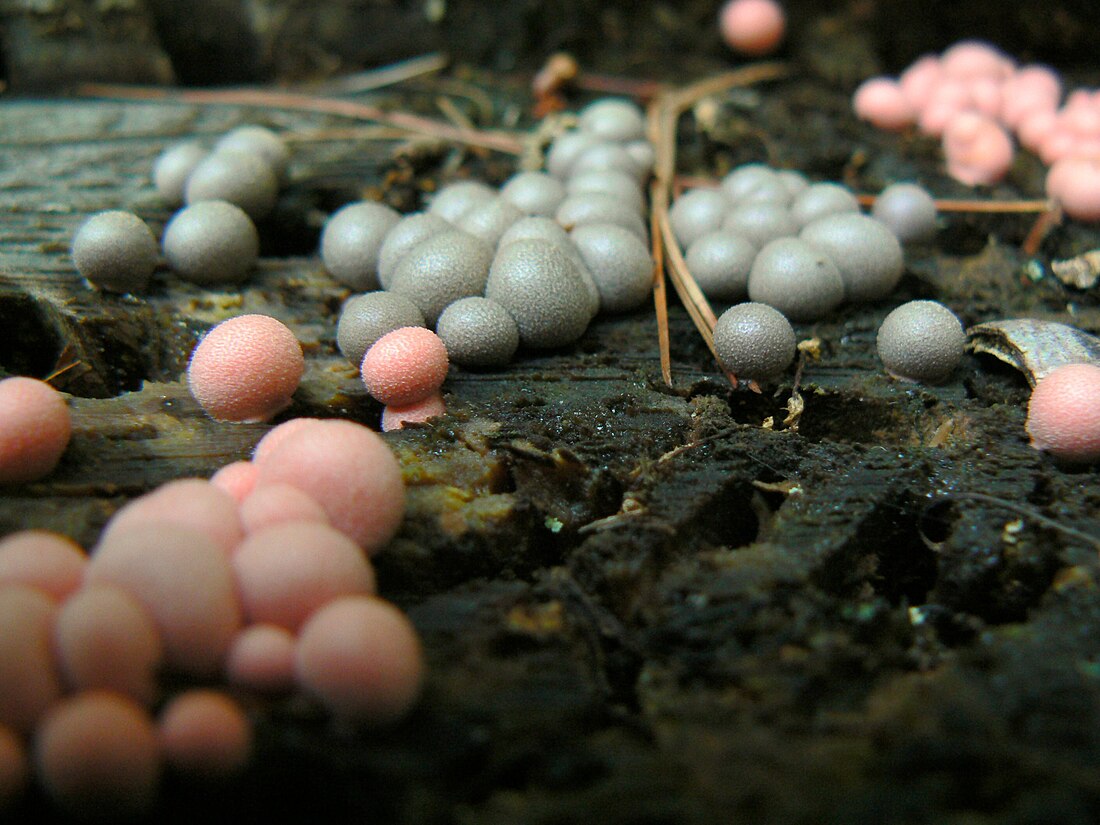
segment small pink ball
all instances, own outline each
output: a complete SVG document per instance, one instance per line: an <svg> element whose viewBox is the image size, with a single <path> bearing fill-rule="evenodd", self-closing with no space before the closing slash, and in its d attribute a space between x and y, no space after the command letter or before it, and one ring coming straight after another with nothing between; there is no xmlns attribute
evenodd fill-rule
<svg viewBox="0 0 1100 825"><path fill-rule="evenodd" d="M41 590L14 584L0 587L0 724L23 734L29 733L39 719L62 695L62 683L52 652L52 630L57 612L57 604Z"/></svg>
<svg viewBox="0 0 1100 825"><path fill-rule="evenodd" d="M402 407L386 406L383 411L381 425L383 431L388 432L401 429L408 423L422 423L431 418L445 414L446 410L445 403L441 395L435 394L412 404Z"/></svg>
<svg viewBox="0 0 1100 825"><path fill-rule="evenodd" d="M259 472L257 490L274 483L288 484L302 490L322 506L331 524L370 553L379 551L396 533L404 517L405 495L401 467L381 436L364 426L345 420L325 420L301 427L289 435L258 463Z"/></svg>
<svg viewBox="0 0 1100 825"><path fill-rule="evenodd" d="M856 90L853 97L853 107L857 116L883 130L899 131L914 123L917 114L896 81L883 77L874 77L863 82Z"/></svg>
<svg viewBox="0 0 1100 825"><path fill-rule="evenodd" d="M275 449L280 443L292 433L322 421L322 419L307 417L297 417L288 420L272 428L259 440L253 449L252 460L254 464L259 465L264 460L265 456Z"/></svg>
<svg viewBox="0 0 1100 825"><path fill-rule="evenodd" d="M722 38L735 51L751 56L763 56L776 50L785 36L786 20L783 8L774 0L730 0L720 10L719 27Z"/></svg>
<svg viewBox="0 0 1100 825"><path fill-rule="evenodd" d="M0 380L0 484L19 484L41 479L53 471L67 447L72 434L72 425L68 406L63 396L47 383L30 378L18 376Z"/></svg>
<svg viewBox="0 0 1100 825"><path fill-rule="evenodd" d="M34 761L40 781L51 798L69 812L78 816L109 820L116 817L132 817L149 811L155 802L161 767L160 751L151 717L142 707L121 695L103 691L89 691L68 698L54 706L37 729L34 740Z"/></svg>
<svg viewBox="0 0 1100 825"><path fill-rule="evenodd" d="M340 596L373 594L376 588L373 568L361 549L346 536L325 524L300 522L276 525L249 536L240 546L233 558L233 566L242 603L248 620L281 626L293 632L318 608Z"/></svg>
<svg viewBox="0 0 1100 825"><path fill-rule="evenodd" d="M289 405L304 373L304 358L301 346L291 330L281 322L269 316L252 314L229 319L212 328L193 351L187 374L191 392L206 413L216 420L242 422L266 421Z"/></svg>
<svg viewBox="0 0 1100 825"><path fill-rule="evenodd" d="M967 80L982 77L1004 79L1012 75L1015 69L1013 61L997 48L986 42L978 40L965 40L952 45L941 54L941 65L944 73L950 76Z"/></svg>
<svg viewBox="0 0 1100 825"><path fill-rule="evenodd" d="M942 71L939 58L934 55L925 55L909 66L899 77L899 83L903 93L910 104L915 110L923 109L930 99L934 88L942 76Z"/></svg>
<svg viewBox="0 0 1100 825"><path fill-rule="evenodd" d="M293 689L295 683L294 665L296 637L284 627L263 623L246 626L234 639L227 654L225 670L228 681L235 686L266 693L286 693Z"/></svg>
<svg viewBox="0 0 1100 825"><path fill-rule="evenodd" d="M337 716L356 722L385 724L397 721L409 711L419 697L424 677L424 664L419 638L407 617L392 604L374 597L350 596L335 600L313 614L301 629L296 656L296 674L301 687L317 698Z"/></svg>
<svg viewBox="0 0 1100 825"><path fill-rule="evenodd" d="M1079 140L1074 134L1063 126L1060 122L1045 136L1038 147L1037 154L1045 164L1052 165L1058 161L1075 155Z"/></svg>
<svg viewBox="0 0 1100 825"><path fill-rule="evenodd" d="M211 476L210 483L228 493L239 505L250 494L255 484L257 471L252 462L243 460L233 462L222 467Z"/></svg>
<svg viewBox="0 0 1100 825"><path fill-rule="evenodd" d="M87 557L83 550L67 537L41 530L26 530L5 537L0 543L0 586L11 584L21 584L41 589L53 598L60 601L75 591L82 583Z"/></svg>
<svg viewBox="0 0 1100 825"><path fill-rule="evenodd" d="M446 346L435 333L422 327L403 327L386 334L376 341L365 354L361 367L362 379L369 394L385 405L405 406L421 400L437 392L445 380L449 365Z"/></svg>
<svg viewBox="0 0 1100 825"><path fill-rule="evenodd" d="M1047 194L1058 202L1069 216L1082 221L1100 221L1100 159L1067 157L1054 163L1049 169L1046 181Z"/></svg>
<svg viewBox="0 0 1100 825"><path fill-rule="evenodd" d="M105 527L99 541L103 544L112 534L136 525L171 525L196 531L211 539L228 555L243 538L244 532L235 500L219 486L203 479L181 479L166 483L155 490L128 503L113 515Z"/></svg>
<svg viewBox="0 0 1100 825"><path fill-rule="evenodd" d="M1002 178L1011 166L1014 155L1014 148L1010 137L1004 129L993 120L976 112L962 112L954 117L944 132L943 145L949 175L970 186L993 184Z"/></svg>
<svg viewBox="0 0 1100 825"><path fill-rule="evenodd" d="M110 584L124 589L140 603L154 619L163 640L166 664L188 674L207 676L219 671L230 642L240 628L241 614L233 572L226 552L206 536L189 529L169 524L140 524L112 532L99 542L88 565L86 579L88 584Z"/></svg>
<svg viewBox="0 0 1100 825"><path fill-rule="evenodd" d="M1088 463L1100 459L1100 365L1077 363L1056 368L1039 381L1034 388L1029 402L1026 428L1031 438L1032 445L1070 463Z"/></svg>
<svg viewBox="0 0 1100 825"><path fill-rule="evenodd" d="M1020 120L1016 127L1018 137L1022 145L1033 151L1037 151L1048 136L1057 129L1058 118L1055 111L1044 109L1034 109L1027 112Z"/></svg>
<svg viewBox="0 0 1100 825"><path fill-rule="evenodd" d="M253 730L251 722L239 704L223 692L210 689L192 689L179 694L171 700L159 715L156 724L158 741L167 765L173 769L194 778L207 780L227 778L240 773L247 764L251 755L253 742Z"/></svg>
<svg viewBox="0 0 1100 825"><path fill-rule="evenodd" d="M250 535L276 525L291 522L311 522L328 525L329 521L323 507L313 498L298 488L288 484L271 483L255 490L243 502L240 509L241 517L246 533Z"/></svg>

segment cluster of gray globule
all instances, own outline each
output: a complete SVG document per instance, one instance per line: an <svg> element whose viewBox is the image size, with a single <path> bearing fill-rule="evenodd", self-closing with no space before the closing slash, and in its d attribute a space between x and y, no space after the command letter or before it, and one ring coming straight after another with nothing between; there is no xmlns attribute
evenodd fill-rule
<svg viewBox="0 0 1100 825"><path fill-rule="evenodd" d="M336 336L342 354L357 367L372 344L387 332L409 325L432 327L446 346L449 360L468 368L496 367L509 363L520 346L535 350L567 346L581 337L596 314L625 312L640 306L650 294L654 264L647 243L643 185L653 166L653 149L644 137L644 116L635 103L605 98L581 111L577 128L561 134L549 148L546 171L519 171L497 190L481 182L465 181L447 184L434 195L425 211L403 215L383 204L367 201L350 204L335 212L325 225L320 246L323 263L334 278L355 291L343 307Z"/></svg>
<svg viewBox="0 0 1100 825"><path fill-rule="evenodd" d="M823 318L844 302L868 302L886 298L897 285L904 270L903 244L925 242L935 234L937 214L932 196L914 184L900 183L889 187L876 199L871 215L863 214L854 193L837 183L812 183L799 173L756 163L739 166L722 179L718 188L689 190L675 200L668 214L672 229L683 249L687 267L706 296L719 302L737 302L719 317L714 332L715 344L722 366L742 379L772 379L790 365L797 347L790 321L805 322ZM946 363L962 355L961 327L955 319L961 336L951 336L950 355L938 349L931 355L911 358L910 338L921 340L939 315L921 301L914 311L902 314L908 323L884 325L879 350L888 371L900 378L925 381L942 380ZM933 336L932 347L938 347L942 339ZM936 368L922 366L930 357Z"/></svg>
<svg viewBox="0 0 1100 825"><path fill-rule="evenodd" d="M170 268L183 279L206 287L244 282L259 256L259 237L254 223L271 213L286 175L290 154L283 139L263 126L242 126L225 134L209 149L192 140L169 148L154 162L153 181L158 194L170 207L182 206L165 226L160 245ZM110 210L93 215L82 224L73 238L72 253L77 271L95 287L113 292L138 294L146 288L159 260L156 236L139 216L124 210Z"/></svg>

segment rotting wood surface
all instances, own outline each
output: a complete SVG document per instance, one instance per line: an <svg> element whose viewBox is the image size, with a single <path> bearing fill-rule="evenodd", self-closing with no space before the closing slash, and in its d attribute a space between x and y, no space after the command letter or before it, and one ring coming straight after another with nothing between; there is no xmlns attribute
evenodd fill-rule
<svg viewBox="0 0 1100 825"><path fill-rule="evenodd" d="M951 305L968 324L1019 313L1068 321L1064 287L1022 280L1017 225L987 245L966 246L988 226L980 220L945 232L938 249L910 256L908 275L890 302L850 308L797 332L821 340L821 358L805 363L800 391L806 405L796 428L783 427L790 382L761 394L731 390L680 307L671 308L674 392L662 386L652 312L598 320L576 347L522 358L502 372L453 372L445 387L450 414L438 423L387 436L407 472L411 514L397 540L377 560L382 593L406 608L423 636L432 674L422 706L396 730L340 731L302 701L250 704L259 725L258 754L243 779L215 791L169 785L151 821L170 822L274 814L310 821L362 818L398 823L1014 821L1088 822L1100 815L1100 607L1096 545L1100 492L1095 469L1062 469L1028 447L1023 431L1027 382L994 360L969 354L954 380L939 388L900 384L883 375L874 352L874 331L889 308L910 297L934 297ZM217 319L265 311L289 322L304 343L309 369L289 415L339 415L376 425L380 411L334 348L336 314L347 292L328 279L309 244L325 211L367 189L412 209L422 168L393 187L392 143L321 139L296 141L294 175L256 277L238 292L204 292L161 270L148 297L96 296L78 281L67 253L71 233L87 214L106 208L133 208L158 230L170 214L152 194L147 175L157 153L180 136L214 136L241 122L262 122L305 136L348 125L333 118L227 107L58 102L6 103L0 111L0 366L40 377L75 362L57 381L74 396L75 442L55 475L0 497L0 533L31 525L59 529L89 545L106 518L127 498L171 478L208 473L246 454L267 426L214 424L202 414L178 378L197 335ZM798 110L806 93L795 80L774 90L763 119ZM1095 299L1077 295L1077 325L1100 328ZM812 162L814 149L779 144L786 163ZM43 818L46 803L33 796L18 813ZM844 140L817 143L831 158ZM687 162L706 155L703 136Z"/></svg>

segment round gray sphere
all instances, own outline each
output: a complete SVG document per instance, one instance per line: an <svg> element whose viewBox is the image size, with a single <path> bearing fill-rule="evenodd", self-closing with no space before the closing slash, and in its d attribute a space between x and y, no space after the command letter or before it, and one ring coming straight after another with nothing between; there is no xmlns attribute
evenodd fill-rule
<svg viewBox="0 0 1100 825"><path fill-rule="evenodd" d="M483 294L493 254L493 247L484 240L457 229L427 238L415 246L402 258L395 269L389 290L407 297L417 305L429 325L433 326L446 306L461 298Z"/></svg>
<svg viewBox="0 0 1100 825"><path fill-rule="evenodd" d="M759 248L771 241L783 237L792 237L798 234L798 227L790 216L788 208L782 203L748 201L740 204L727 213L722 224L723 229L734 231L746 237Z"/></svg>
<svg viewBox="0 0 1100 825"><path fill-rule="evenodd" d="M264 159L275 173L277 179L280 183L285 182L291 153L284 140L272 130L261 126L249 125L233 129L216 142L214 149L215 153L225 150L237 151L257 155Z"/></svg>
<svg viewBox="0 0 1100 825"><path fill-rule="evenodd" d="M933 197L923 188L913 183L896 183L885 188L875 200L871 212L872 216L886 225L897 237L902 244L927 242L935 236L938 212Z"/></svg>
<svg viewBox="0 0 1100 825"><path fill-rule="evenodd" d="M588 148L602 142L593 135L575 130L571 130L561 134L552 141L546 156L546 169L552 176L563 180L571 175L573 165L580 154Z"/></svg>
<svg viewBox="0 0 1100 825"><path fill-rule="evenodd" d="M595 136L601 140L623 142L631 141L645 136L645 115L635 103L626 99L608 98L595 101L588 105L580 112L578 125L579 129Z"/></svg>
<svg viewBox="0 0 1100 825"><path fill-rule="evenodd" d="M187 180L184 193L186 203L190 205L201 201L222 200L238 205L254 220L260 220L272 211L278 195L278 183L275 173L267 162L259 155L227 150L212 153L197 165Z"/></svg>
<svg viewBox="0 0 1100 825"><path fill-rule="evenodd" d="M505 308L495 301L483 297L475 296L462 299L451 304L441 314L435 330L447 349L449 360L466 367L488 367L503 366L510 362L519 345L520 337L516 322Z"/></svg>
<svg viewBox="0 0 1100 825"><path fill-rule="evenodd" d="M772 307L761 303L747 302L730 307L717 320L714 330L714 342L719 360L723 367L740 379L765 380L781 374L793 361L796 351L796 338L790 323L784 315Z"/></svg>
<svg viewBox="0 0 1100 825"><path fill-rule="evenodd" d="M790 206L791 217L801 228L817 219L833 213L859 212L859 205L853 193L844 186L833 183L814 183L794 197Z"/></svg>
<svg viewBox="0 0 1100 825"><path fill-rule="evenodd" d="M378 264L381 247L386 236L402 217L397 211L384 204L366 201L348 204L333 213L326 222L321 237L321 255L325 268L339 282L357 291L373 290L379 288Z"/></svg>
<svg viewBox="0 0 1100 825"><path fill-rule="evenodd" d="M170 266L181 278L202 285L213 285L237 283L245 279L258 258L259 240L256 228L246 212L234 204L215 200L196 203L177 212L166 226L162 239L163 250Z"/></svg>
<svg viewBox="0 0 1100 825"><path fill-rule="evenodd" d="M485 290L485 296L501 304L516 321L522 344L534 348L552 348L571 344L585 332L592 317L591 302L582 278L570 257L559 247L547 241L535 240L518 240L500 248L492 264Z"/></svg>
<svg viewBox="0 0 1100 825"><path fill-rule="evenodd" d="M596 193L569 195L561 204L555 216L557 222L570 231L575 227L594 223L609 223L619 225L635 234L644 241L647 237L646 227L640 215L632 209L612 196Z"/></svg>
<svg viewBox="0 0 1100 825"><path fill-rule="evenodd" d="M337 344L342 354L355 366L360 366L366 351L382 336L396 329L412 326L425 327L424 315L408 297L380 290L353 296L346 301L342 309L337 328Z"/></svg>
<svg viewBox="0 0 1100 825"><path fill-rule="evenodd" d="M453 230L454 226L442 217L431 213L423 212L409 214L400 219L385 236L379 252L377 270L379 282L383 289L388 289L398 263L413 247L430 237Z"/></svg>
<svg viewBox="0 0 1100 825"><path fill-rule="evenodd" d="M484 203L497 197L496 191L487 185L477 181L459 181L445 185L433 196L429 204L428 212L452 223L456 221L466 212L478 204Z"/></svg>
<svg viewBox="0 0 1100 825"><path fill-rule="evenodd" d="M844 295L844 284L836 265L820 250L797 238L783 238L772 241L762 248L755 259L749 275L748 294L752 301L771 305L791 320L806 321L821 318L842 302Z"/></svg>
<svg viewBox="0 0 1100 825"><path fill-rule="evenodd" d="M189 141L167 148L156 160L153 167L153 184L159 196L169 205L174 207L183 204L186 181L198 164L208 156L209 152L197 142Z"/></svg>
<svg viewBox="0 0 1100 825"><path fill-rule="evenodd" d="M500 197L511 203L526 215L552 217L566 196L566 190L561 181L545 172L519 172L504 183L500 191Z"/></svg>
<svg viewBox="0 0 1100 825"><path fill-rule="evenodd" d="M495 247L503 234L516 222L524 217L523 212L511 202L500 197L495 197L488 201L477 204L463 214L455 223L455 227L480 238Z"/></svg>
<svg viewBox="0 0 1100 825"><path fill-rule="evenodd" d="M614 224L588 224L574 229L570 236L593 279L599 292L601 310L610 313L625 312L636 308L652 294L654 262L646 245L633 233Z"/></svg>
<svg viewBox="0 0 1100 825"><path fill-rule="evenodd" d="M886 316L877 333L877 347L879 356L888 372L898 378L927 383L940 383L948 378L962 359L966 337L961 323L951 310L938 302L926 300L916 300L901 305Z"/></svg>
<svg viewBox="0 0 1100 825"><path fill-rule="evenodd" d="M622 144L610 141L597 143L586 148L577 156L570 169L570 174L581 174L586 172L615 170L628 175L640 182L647 178L650 170L643 168L625 148Z"/></svg>
<svg viewBox="0 0 1100 825"><path fill-rule="evenodd" d="M776 170L763 163L748 163L737 167L730 171L720 182L720 188L725 194L731 203L740 203L745 196L763 186L768 186L779 180Z"/></svg>
<svg viewBox="0 0 1100 825"><path fill-rule="evenodd" d="M628 154L643 172L642 179L645 180L652 172L655 165L656 155L654 147L648 140L643 139L639 139L625 143L624 148Z"/></svg>
<svg viewBox="0 0 1100 825"><path fill-rule="evenodd" d="M749 274L758 249L749 239L732 230L721 229L698 238L687 250L685 261L690 272L705 295L713 300L727 302L743 299L747 292Z"/></svg>
<svg viewBox="0 0 1100 825"><path fill-rule="evenodd" d="M792 200L796 196L809 187L809 180L802 173L795 170L786 169L776 170L776 175L786 188Z"/></svg>
<svg viewBox="0 0 1100 825"><path fill-rule="evenodd" d="M78 272L93 285L102 289L123 293L138 292L146 287L157 263L159 248L155 235L140 217L127 211L107 211L91 216L80 226L72 241L72 256Z"/></svg>
<svg viewBox="0 0 1100 825"><path fill-rule="evenodd" d="M697 239L720 228L727 213L731 208L731 202L721 190L711 189L694 189L681 194L673 203L669 211L669 221L674 234L682 248L686 249Z"/></svg>
<svg viewBox="0 0 1100 825"><path fill-rule="evenodd" d="M590 299L590 311L593 316L599 312L601 300L599 291L592 274L569 234L554 219L539 217L531 217L522 219L513 224L501 239L498 246L501 247L514 241L535 239L549 242L559 247L574 263L583 280Z"/></svg>
<svg viewBox="0 0 1100 825"><path fill-rule="evenodd" d="M884 297L892 292L903 274L904 266L903 252L896 236L883 224L874 218L858 213L839 213L816 219L803 229L799 237L822 251L836 264L845 286L845 299L851 301L873 301Z"/></svg>
<svg viewBox="0 0 1100 825"><path fill-rule="evenodd" d="M583 194L605 194L624 202L639 214L645 213L645 198L641 185L631 176L611 170L588 172L571 176L565 183L566 192L570 195Z"/></svg>

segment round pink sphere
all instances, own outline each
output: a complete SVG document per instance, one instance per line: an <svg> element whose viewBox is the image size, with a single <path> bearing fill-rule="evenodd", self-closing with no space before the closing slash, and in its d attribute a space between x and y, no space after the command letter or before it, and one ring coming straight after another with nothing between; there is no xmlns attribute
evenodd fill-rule
<svg viewBox="0 0 1100 825"><path fill-rule="evenodd" d="M157 626L148 611L133 597L122 589L111 586L93 585L79 591L61 605L53 632L54 648L65 683L71 690L106 689L123 694L146 706L151 705L157 696L157 680L163 659L163 647Z"/></svg>
<svg viewBox="0 0 1100 825"><path fill-rule="evenodd" d="M1004 80L1015 71L1015 63L1003 52L988 42L977 40L965 40L952 45L941 54L941 66L945 74L962 79L971 79L985 77Z"/></svg>
<svg viewBox="0 0 1100 825"><path fill-rule="evenodd" d="M379 551L396 533L404 517L405 495L401 467L381 436L364 426L345 420L326 420L299 429L288 436L259 463L257 490L272 483L288 484L302 490L322 506L332 525L370 553Z"/></svg>
<svg viewBox="0 0 1100 825"><path fill-rule="evenodd" d="M970 186L992 184L1002 179L1011 166L1014 155L1012 140L1002 127L990 118L972 111L958 113L950 122L943 135L943 145L949 175Z"/></svg>
<svg viewBox="0 0 1100 825"><path fill-rule="evenodd" d="M322 523L297 522L276 525L251 535L242 543L233 558L233 566L245 614L249 621L273 624L295 632L311 613L339 596L373 594L376 588L373 568L361 549L342 533Z"/></svg>
<svg viewBox="0 0 1100 825"><path fill-rule="evenodd" d="M294 666L296 638L288 629L276 625L259 623L247 626L234 638L227 655L225 669L227 679L231 684L251 690L267 693L285 693L291 691L295 685Z"/></svg>
<svg viewBox="0 0 1100 825"><path fill-rule="evenodd" d="M241 614L233 572L226 552L202 533L169 524L135 525L111 533L99 542L88 565L86 579L88 584L104 583L120 587L140 602L154 619L163 640L166 664L183 672L199 676L209 676L219 672L229 644L241 626Z"/></svg>
<svg viewBox="0 0 1100 825"><path fill-rule="evenodd" d="M913 63L900 75L898 80L903 93L910 104L915 110L920 110L928 103L934 88L943 75L938 56L932 55L925 55Z"/></svg>
<svg viewBox="0 0 1100 825"><path fill-rule="evenodd" d="M422 327L403 327L386 334L376 341L365 354L361 367L362 379L369 394L383 404L401 406L412 404L436 393L446 377L449 364L446 346L435 333Z"/></svg>
<svg viewBox="0 0 1100 825"><path fill-rule="evenodd" d="M100 538L101 544L116 532L138 525L147 526L170 525L196 531L211 539L228 555L243 538L244 532L235 500L219 486L203 479L180 479L163 485L155 490L130 502L116 512L107 524Z"/></svg>
<svg viewBox="0 0 1100 825"><path fill-rule="evenodd" d="M255 466L249 461L242 460L233 462L222 467L211 476L210 483L226 492L239 504L247 497L254 487L257 473Z"/></svg>
<svg viewBox="0 0 1100 825"><path fill-rule="evenodd" d="M307 417L296 417L288 420L272 428L259 440L253 449L252 458L253 463L257 465L263 462L264 458L292 433L322 421L322 419Z"/></svg>
<svg viewBox="0 0 1100 825"><path fill-rule="evenodd" d="M53 471L68 446L72 430L69 408L63 396L47 383L30 378L18 376L0 380L0 485L25 483L43 478Z"/></svg>
<svg viewBox="0 0 1100 825"><path fill-rule="evenodd" d="M0 586L11 584L22 584L40 589L55 599L62 600L75 591L82 583L87 557L83 550L68 537L42 530L26 530L5 537L0 543Z"/></svg>
<svg viewBox="0 0 1100 825"><path fill-rule="evenodd" d="M853 96L853 108L857 116L884 130L899 131L914 123L916 118L916 112L904 94L900 85L892 79L883 77L874 77L863 82L856 90Z"/></svg>
<svg viewBox="0 0 1100 825"><path fill-rule="evenodd" d="M241 517L246 533L250 535L280 524L291 522L311 522L328 525L329 521L324 509L318 502L300 489L289 484L271 483L252 492L241 505Z"/></svg>
<svg viewBox="0 0 1100 825"><path fill-rule="evenodd" d="M1100 459L1100 365L1079 363L1061 366L1052 371L1039 381L1034 388L1029 403L1026 427L1033 447L1050 453L1058 458L1071 463L1088 463Z"/></svg>
<svg viewBox="0 0 1100 825"><path fill-rule="evenodd" d="M57 604L41 590L14 584L0 587L0 724L23 734L29 733L37 721L62 694L62 683L52 652L52 630L57 612Z"/></svg>
<svg viewBox="0 0 1100 825"><path fill-rule="evenodd" d="M179 694L170 701L159 715L156 724L157 736L166 764L173 769L194 778L205 779L220 779L236 775L247 765L252 751L253 731L251 722L240 705L225 693L210 689L192 689Z"/></svg>
<svg viewBox="0 0 1100 825"><path fill-rule="evenodd" d="M443 415L446 411L445 403L441 395L435 394L412 404L401 407L386 406L383 411L381 423L382 430L386 432L401 429L408 423L422 423L431 418Z"/></svg>
<svg viewBox="0 0 1100 825"><path fill-rule="evenodd" d="M1100 158L1082 158L1068 157L1054 163L1048 171L1046 186L1047 194L1061 205L1067 215L1078 220L1090 222L1100 220Z"/></svg>
<svg viewBox="0 0 1100 825"><path fill-rule="evenodd" d="M304 357L299 343L291 330L277 319L264 315L244 315L224 321L210 330L193 351L187 374L191 392L208 415L217 420L241 422L266 421L288 406L304 372Z"/></svg>
<svg viewBox="0 0 1100 825"><path fill-rule="evenodd" d="M135 816L147 812L155 801L161 768L161 755L152 720L144 709L126 697L106 691L89 691L72 696L54 706L37 729L34 740L34 761L40 781L51 798L69 812L83 818L89 817L109 821L114 818Z"/></svg>
<svg viewBox="0 0 1100 825"><path fill-rule="evenodd" d="M751 56L763 56L776 50L785 36L786 20L782 6L774 0L730 0L721 9L719 17L719 27L722 38L734 51Z"/></svg>
<svg viewBox="0 0 1100 825"><path fill-rule="evenodd" d="M363 596L350 596L335 600L313 614L301 629L296 658L296 674L301 687L317 698L337 716L353 721L371 724L385 724L397 721L409 711L419 697L424 677L424 664L419 638L407 617L393 605L381 599Z"/></svg>

